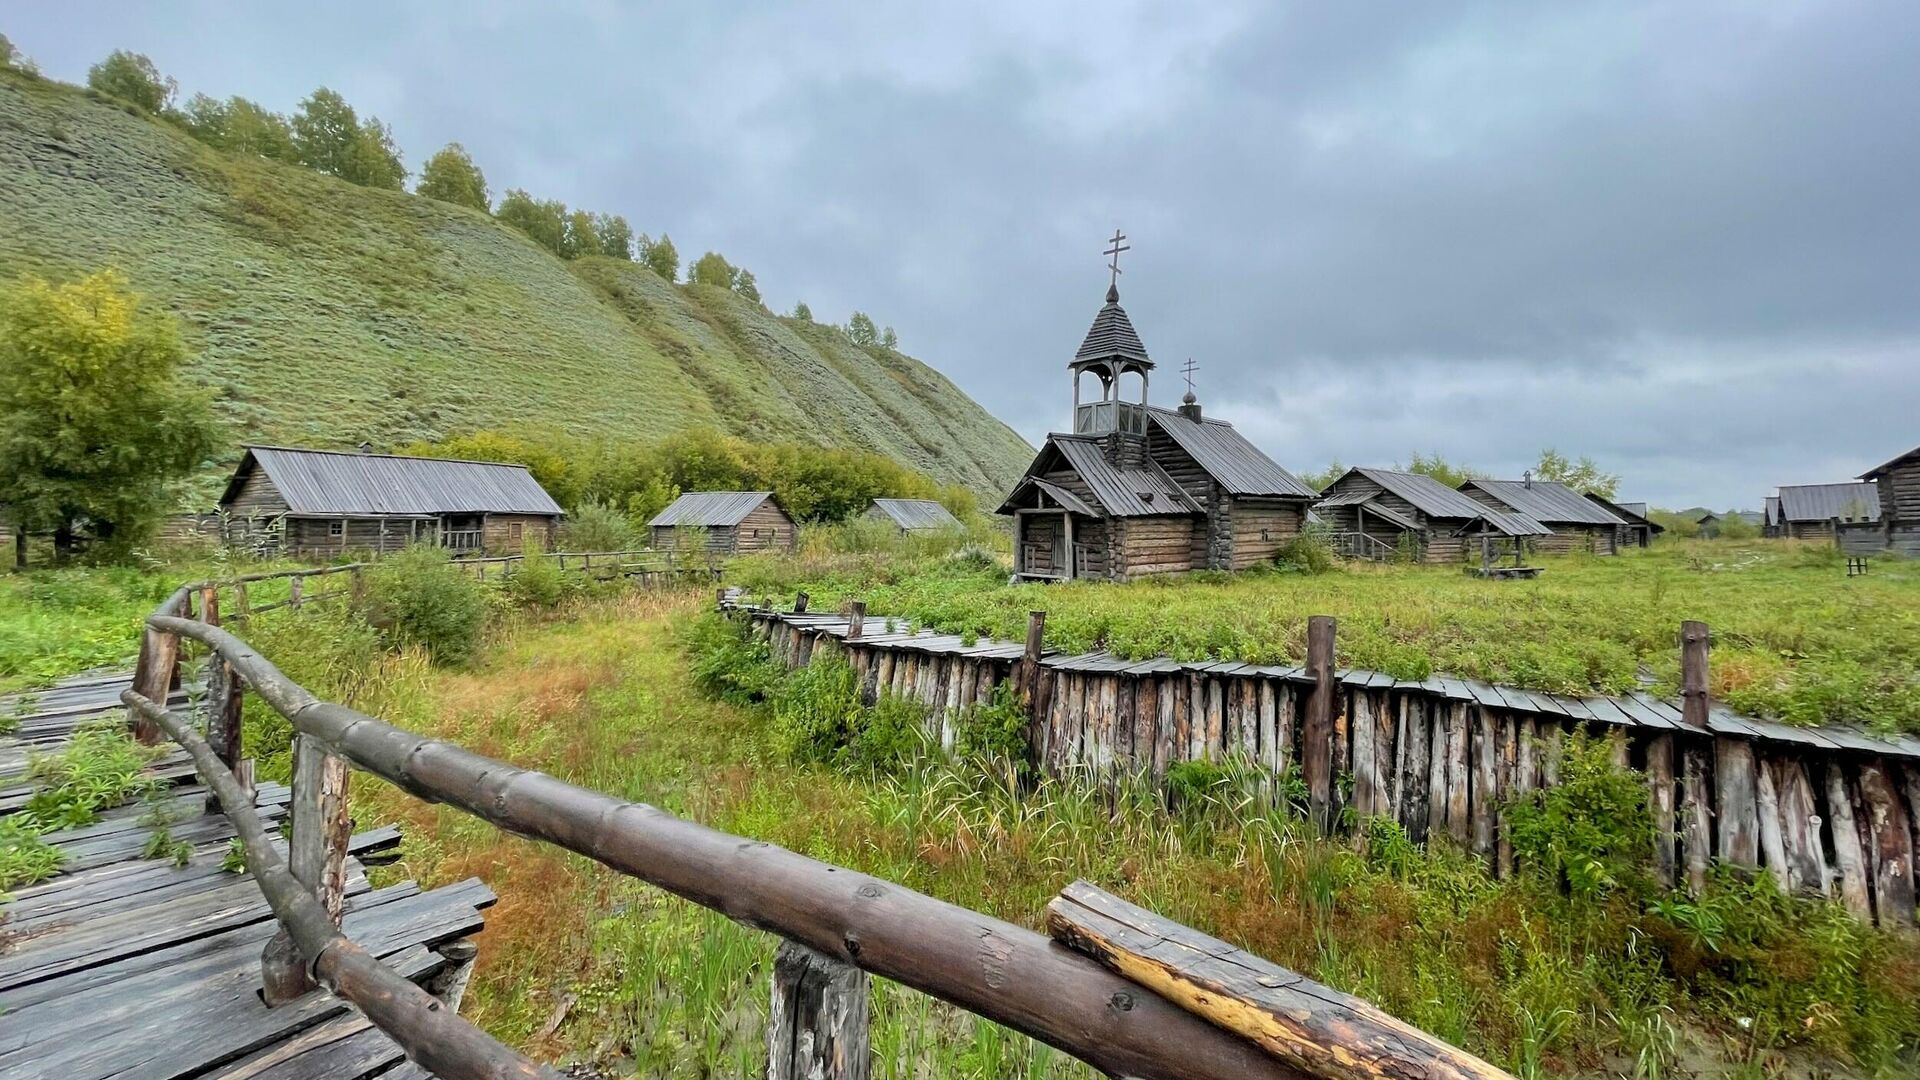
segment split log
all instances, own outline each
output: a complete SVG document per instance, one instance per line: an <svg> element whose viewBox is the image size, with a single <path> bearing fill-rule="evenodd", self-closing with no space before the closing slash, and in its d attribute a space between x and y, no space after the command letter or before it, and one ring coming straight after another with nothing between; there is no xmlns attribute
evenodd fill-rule
<svg viewBox="0 0 1920 1080"><path fill-rule="evenodd" d="M1268 773L1277 775L1285 766L1285 756L1280 739L1278 692L1272 679L1265 678L1254 680L1260 764Z"/></svg>
<svg viewBox="0 0 1920 1080"><path fill-rule="evenodd" d="M1129 677L1133 701L1133 729L1130 744L1129 771L1136 772L1152 770L1158 739L1159 702L1158 697L1159 680L1151 675Z"/></svg>
<svg viewBox="0 0 1920 1080"><path fill-rule="evenodd" d="M1156 780L1163 778L1170 764L1177 760L1176 747L1183 747L1179 721L1180 709L1179 699L1185 682L1179 675L1155 676L1158 717L1152 762L1153 774Z"/></svg>
<svg viewBox="0 0 1920 1080"><path fill-rule="evenodd" d="M1426 841L1431 821L1431 727L1429 702L1422 696L1404 695L1402 708L1403 738L1406 744L1406 765L1402 779L1403 802L1401 818L1411 837L1422 844Z"/></svg>
<svg viewBox="0 0 1920 1080"><path fill-rule="evenodd" d="M1275 728L1276 738L1276 770L1288 770L1299 768L1300 757L1296 742L1299 721L1302 708L1301 698L1294 683L1270 683L1275 694L1276 714Z"/></svg>
<svg viewBox="0 0 1920 1080"><path fill-rule="evenodd" d="M1876 759L1860 765L1858 783L1865 814L1876 917L1881 927L1911 926L1915 919L1915 893L1913 881L1913 844L1908 817L1883 761Z"/></svg>
<svg viewBox="0 0 1920 1080"><path fill-rule="evenodd" d="M1850 911L1863 920L1871 919L1872 910L1869 892L1868 860L1854 812L1852 795L1843 766L1839 761L1830 759L1826 762L1827 814L1832 848L1839 880L1841 901Z"/></svg>
<svg viewBox="0 0 1920 1080"><path fill-rule="evenodd" d="M1495 806L1496 854L1496 873L1500 878L1510 877L1513 870L1513 851L1505 802L1513 793L1517 763L1517 718L1507 715L1497 726L1499 757L1496 769L1500 791Z"/></svg>
<svg viewBox="0 0 1920 1080"><path fill-rule="evenodd" d="M1198 675L1190 671L1173 674L1169 680L1175 699L1175 716L1174 757L1169 761L1195 760L1200 739L1195 736L1195 703L1198 697ZM1204 727L1203 720L1199 726Z"/></svg>
<svg viewBox="0 0 1920 1080"><path fill-rule="evenodd" d="M1681 842L1684 850L1688 887L1693 895L1700 895L1705 889L1707 872L1712 856L1708 757L1705 748L1690 741L1682 750Z"/></svg>
<svg viewBox="0 0 1920 1080"><path fill-rule="evenodd" d="M1223 759L1227 750L1224 735L1224 688L1220 679L1209 676L1203 679L1206 696L1206 749L1204 755L1209 760Z"/></svg>
<svg viewBox="0 0 1920 1080"><path fill-rule="evenodd" d="M1472 835L1470 762L1469 750L1473 712L1466 702L1449 702L1448 739L1448 761L1447 827L1455 842L1464 848Z"/></svg>
<svg viewBox="0 0 1920 1080"><path fill-rule="evenodd" d="M769 1057L768 1080L865 1080L870 1075L871 1053L869 1040L870 978L859 968L839 962L792 941L783 941L777 950L772 975L772 1003L767 1025Z"/></svg>
<svg viewBox="0 0 1920 1080"><path fill-rule="evenodd" d="M1756 803L1756 788L1752 744L1746 739L1718 735L1714 740L1714 809L1717 826L1716 853L1721 859L1742 867L1757 867L1759 863Z"/></svg>
<svg viewBox="0 0 1920 1080"><path fill-rule="evenodd" d="M1829 889L1829 876L1821 833L1822 820L1817 814L1815 797L1806 769L1798 759L1783 758L1774 762L1776 791L1778 800L1789 890L1797 894L1827 897Z"/></svg>
<svg viewBox="0 0 1920 1080"><path fill-rule="evenodd" d="M1113 896L1084 881L1071 884L1048 905L1048 930L1057 941L1092 957L1129 980L1251 1042L1306 1076L1337 1080L1508 1080L1506 1073L1355 998Z"/></svg>
<svg viewBox="0 0 1920 1080"><path fill-rule="evenodd" d="M149 626L144 629L131 688L150 700L165 702L177 682L180 647L180 640L177 635ZM160 742L164 733L159 726L146 719L139 711L130 709L128 719L137 741L145 746ZM191 591L183 586L166 600L158 610L165 615L177 615L190 606Z"/></svg>
<svg viewBox="0 0 1920 1080"><path fill-rule="evenodd" d="M1755 789L1755 812L1761 862L1783 893L1790 892L1791 888L1788 873L1783 830L1774 772L1764 754L1756 754L1754 765Z"/></svg>
<svg viewBox="0 0 1920 1080"><path fill-rule="evenodd" d="M1427 820L1426 835L1429 840L1446 832L1448 825L1448 776L1449 744L1448 737L1450 708L1446 701L1430 702L1427 724L1428 734Z"/></svg>
<svg viewBox="0 0 1920 1080"><path fill-rule="evenodd" d="M1376 807L1380 801L1379 782L1379 771L1375 748L1377 726L1374 721L1371 700L1364 691L1356 691L1353 695L1351 728L1352 732L1352 801L1357 817L1363 819L1376 813Z"/></svg>
<svg viewBox="0 0 1920 1080"><path fill-rule="evenodd" d="M1333 823L1332 805L1334 716L1336 687L1334 682L1335 620L1327 616L1313 616L1308 619L1306 672L1313 684L1306 705L1302 737L1302 757L1310 807L1322 831L1330 831Z"/></svg>
<svg viewBox="0 0 1920 1080"><path fill-rule="evenodd" d="M1477 721L1472 736L1473 780L1471 806L1474 852L1484 858L1491 858L1494 852L1494 833L1495 811L1500 795L1498 788L1498 743L1494 726L1496 721L1491 711L1483 707L1477 710Z"/></svg>
<svg viewBox="0 0 1920 1080"><path fill-rule="evenodd" d="M1387 692L1381 695L1383 705L1379 712L1379 741L1390 741L1392 747L1391 770L1386 783L1387 801L1386 816L1403 825L1402 818L1408 799L1406 795L1408 760L1407 712L1411 709L1406 696Z"/></svg>
<svg viewBox="0 0 1920 1080"><path fill-rule="evenodd" d="M1675 780L1673 736L1669 733L1663 732L1650 737L1647 747L1647 774L1650 791L1650 805L1654 819L1654 861L1658 880L1663 887L1672 888L1676 882L1677 854L1675 827Z"/></svg>
<svg viewBox="0 0 1920 1080"><path fill-rule="evenodd" d="M1554 721L1542 721L1546 726L1543 736L1541 770L1543 786L1551 787L1559 785L1561 763L1564 753L1565 728L1559 723Z"/></svg>

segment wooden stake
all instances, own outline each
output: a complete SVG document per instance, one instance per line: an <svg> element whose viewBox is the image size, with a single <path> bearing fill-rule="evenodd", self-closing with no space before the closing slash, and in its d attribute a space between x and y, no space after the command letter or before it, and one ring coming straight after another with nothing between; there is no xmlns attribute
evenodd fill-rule
<svg viewBox="0 0 1920 1080"><path fill-rule="evenodd" d="M849 625L846 637L849 641L860 639L863 635L866 610L866 605L864 601L855 600L850 603Z"/></svg>
<svg viewBox="0 0 1920 1080"><path fill-rule="evenodd" d="M1673 887L1676 881L1677 851L1675 828L1675 781L1673 736L1669 733L1663 732L1650 737L1647 747L1647 774L1650 791L1650 803L1654 817L1654 848L1656 873L1660 883L1667 888Z"/></svg>
<svg viewBox="0 0 1920 1080"><path fill-rule="evenodd" d="M1324 832L1332 829L1333 742L1335 621L1331 616L1313 616L1308 619L1306 672L1314 684L1307 705L1302 740L1302 754L1310 807L1317 823Z"/></svg>
<svg viewBox="0 0 1920 1080"><path fill-rule="evenodd" d="M1883 761L1877 759L1860 765L1858 780L1867 826L1869 863L1872 874L1877 919L1882 927L1909 926L1915 922L1914 852L1908 817Z"/></svg>
<svg viewBox="0 0 1920 1080"><path fill-rule="evenodd" d="M1840 898L1846 907L1862 920L1871 919L1872 909L1869 895L1867 859L1853 809L1853 800L1842 763L1830 759L1826 764L1827 805L1830 834L1840 886Z"/></svg>
<svg viewBox="0 0 1920 1080"><path fill-rule="evenodd" d="M1709 629L1707 623L1696 621L1684 621L1681 630L1682 717L1688 725L1700 731L1708 730Z"/></svg>
<svg viewBox="0 0 1920 1080"><path fill-rule="evenodd" d="M866 973L789 940L783 940L776 952L772 978L772 1003L767 1028L769 1052L768 1080L865 1080L870 1075L871 1055L869 1040L870 980Z"/></svg>
<svg viewBox="0 0 1920 1080"><path fill-rule="evenodd" d="M1722 859L1743 867L1759 866L1757 796L1752 744L1746 739L1718 735L1714 741L1715 758L1714 779L1714 808L1717 827L1716 854Z"/></svg>

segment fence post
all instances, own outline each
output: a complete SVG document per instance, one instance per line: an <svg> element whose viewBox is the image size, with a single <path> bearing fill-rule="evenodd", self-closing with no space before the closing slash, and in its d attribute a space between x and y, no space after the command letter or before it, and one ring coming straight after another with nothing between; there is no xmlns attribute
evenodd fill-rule
<svg viewBox="0 0 1920 1080"><path fill-rule="evenodd" d="M809 594L805 591L799 591L796 596L793 611L796 614L803 614L807 612L810 600Z"/></svg>
<svg viewBox="0 0 1920 1080"><path fill-rule="evenodd" d="M772 977L772 1001L768 1025L768 1080L868 1080L872 1060L869 1041L870 979L864 971L826 956L788 939L777 948Z"/></svg>
<svg viewBox="0 0 1920 1080"><path fill-rule="evenodd" d="M243 686L236 671L217 651L209 652L206 667L206 692L207 742L216 755L237 776L241 774ZM221 625L217 587L210 584L201 588L201 621L210 626ZM207 804L210 811L218 809L218 799L209 792ZM252 790L250 774L242 786Z"/></svg>
<svg viewBox="0 0 1920 1080"><path fill-rule="evenodd" d="M131 685L134 690L165 708L177 681L180 639L175 635L148 627L143 630L142 642ZM153 745L162 740L163 733L159 726L130 708L129 717L137 741L144 745ZM165 607L165 614L178 615L191 608L191 593L183 587Z"/></svg>
<svg viewBox="0 0 1920 1080"><path fill-rule="evenodd" d="M362 567L356 566L350 572L350 604L357 609L364 605L366 590L364 571Z"/></svg>
<svg viewBox="0 0 1920 1080"><path fill-rule="evenodd" d="M234 581L233 587L234 597L234 608L233 617L238 621L249 621L251 616L248 585L244 580Z"/></svg>
<svg viewBox="0 0 1920 1080"><path fill-rule="evenodd" d="M1034 707L1034 694L1043 647L1046 612L1042 610L1030 611L1024 650L1017 671L1014 688L1019 697L1022 709L1031 715Z"/></svg>
<svg viewBox="0 0 1920 1080"><path fill-rule="evenodd" d="M295 609L300 607L303 601L304 589L304 576L297 575L290 577L289 584L290 589L289 602L289 607Z"/></svg>
<svg viewBox="0 0 1920 1080"><path fill-rule="evenodd" d="M866 605L864 601L856 600L850 603L849 624L846 640L856 640L863 636Z"/></svg>
<svg viewBox="0 0 1920 1080"><path fill-rule="evenodd" d="M351 822L348 816L348 786L350 772L347 761L328 752L326 746L309 735L295 736L292 802L292 834L289 846L289 867L294 877L318 899L335 926L339 926L344 905L345 865ZM270 941L262 955L264 997L269 1007L284 1003L314 988L309 974L283 930Z"/></svg>
<svg viewBox="0 0 1920 1080"><path fill-rule="evenodd" d="M1705 622L1688 620L1681 624L1681 673L1683 717L1687 724L1701 731L1707 730L1708 706L1709 629Z"/></svg>
<svg viewBox="0 0 1920 1080"><path fill-rule="evenodd" d="M1332 828L1333 725L1336 687L1334 683L1335 619L1329 616L1311 616L1308 621L1306 670L1313 683L1308 700L1303 732L1303 762L1312 815L1323 831Z"/></svg>

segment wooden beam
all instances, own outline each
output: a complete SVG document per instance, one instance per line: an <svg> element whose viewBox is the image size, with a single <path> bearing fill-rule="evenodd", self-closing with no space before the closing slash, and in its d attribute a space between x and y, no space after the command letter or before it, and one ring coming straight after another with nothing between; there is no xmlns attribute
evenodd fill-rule
<svg viewBox="0 0 1920 1080"><path fill-rule="evenodd" d="M1308 619L1306 671L1313 684L1308 700L1302 738L1302 755L1310 808L1317 824L1324 832L1332 829L1333 742L1335 621L1331 616L1313 616Z"/></svg>
<svg viewBox="0 0 1920 1080"><path fill-rule="evenodd" d="M1704 731L1708 728L1708 683L1710 635L1707 623L1689 620L1682 623L1681 638L1682 714L1686 723L1697 730Z"/></svg>
<svg viewBox="0 0 1920 1080"><path fill-rule="evenodd" d="M1911 926L1915 922L1914 852L1908 817L1900 796L1883 761L1876 759L1862 764L1857 772L1861 798L1866 817L1869 861L1874 888L1873 895L1877 920L1882 927Z"/></svg>
<svg viewBox="0 0 1920 1080"><path fill-rule="evenodd" d="M1654 859L1657 879L1663 887L1671 888L1675 885L1677 868L1677 840L1675 831L1676 783L1673 735L1666 731L1651 736L1647 745L1646 770L1650 792L1650 804L1654 819Z"/></svg>
<svg viewBox="0 0 1920 1080"><path fill-rule="evenodd" d="M1848 909L1863 920L1872 919L1872 908L1868 888L1869 874L1865 850L1854 812L1852 795L1844 767L1839 761L1830 759L1826 764L1827 816L1840 886L1840 899Z"/></svg>
<svg viewBox="0 0 1920 1080"><path fill-rule="evenodd" d="M788 940L777 948L772 975L772 1003L767 1026L768 1050L768 1080L867 1080L872 1067L869 1037L870 983L867 973Z"/></svg>
<svg viewBox="0 0 1920 1080"><path fill-rule="evenodd" d="M1744 738L1719 736L1714 739L1714 812L1717 828L1715 853L1722 859L1743 867L1759 866L1757 795L1752 744Z"/></svg>
<svg viewBox="0 0 1920 1080"><path fill-rule="evenodd" d="M1337 1080L1509 1080L1507 1073L1361 1001L1219 940L1166 919L1082 881L1069 885L1047 907L1048 930L1057 941L1094 958L1133 982L1246 1039L1305 1076Z"/></svg>

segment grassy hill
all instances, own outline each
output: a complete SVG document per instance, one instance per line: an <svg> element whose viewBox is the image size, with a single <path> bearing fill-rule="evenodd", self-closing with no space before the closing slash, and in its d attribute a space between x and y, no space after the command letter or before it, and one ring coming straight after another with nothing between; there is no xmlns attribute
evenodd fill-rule
<svg viewBox="0 0 1920 1080"><path fill-rule="evenodd" d="M651 436L702 424L757 439L793 439L879 451L946 481L997 492L1018 475L1032 452L1025 442L930 367L901 354L859 348L834 329L775 316L723 289L670 284L638 265L605 257L563 262L484 214L406 194L360 188L307 170L218 153L171 128L67 86L0 70L0 277L26 273L65 277L117 264L137 288L180 315L197 356L195 375L220 388L222 408L247 438L313 445L389 444L502 426L560 427L570 433Z"/></svg>

